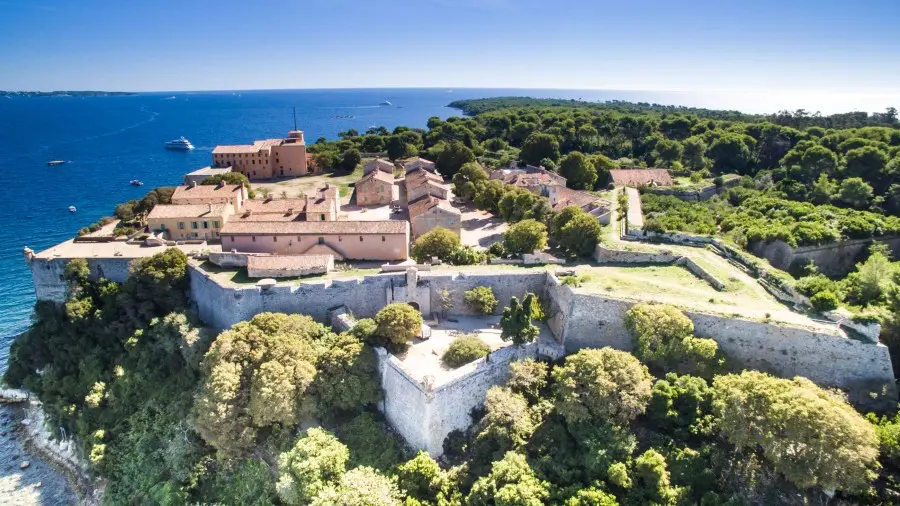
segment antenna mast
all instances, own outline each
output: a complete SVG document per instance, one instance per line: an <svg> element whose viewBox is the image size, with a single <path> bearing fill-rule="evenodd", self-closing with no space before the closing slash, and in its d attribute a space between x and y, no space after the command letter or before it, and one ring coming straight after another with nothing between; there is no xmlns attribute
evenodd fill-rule
<svg viewBox="0 0 900 506"><path fill-rule="evenodd" d="M294 129L296 132L297 128L296 109L296 108L297 107L293 107L293 113Z"/></svg>

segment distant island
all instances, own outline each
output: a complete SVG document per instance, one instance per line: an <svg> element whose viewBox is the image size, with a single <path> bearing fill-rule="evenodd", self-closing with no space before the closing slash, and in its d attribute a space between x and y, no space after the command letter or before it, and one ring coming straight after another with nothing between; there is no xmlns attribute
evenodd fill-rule
<svg viewBox="0 0 900 506"><path fill-rule="evenodd" d="M43 91L4 91L0 90L0 96L13 97L67 97L65 96L82 97L113 96L133 96L137 94L133 92L99 91L90 90L78 91L66 91L62 90L45 92Z"/></svg>

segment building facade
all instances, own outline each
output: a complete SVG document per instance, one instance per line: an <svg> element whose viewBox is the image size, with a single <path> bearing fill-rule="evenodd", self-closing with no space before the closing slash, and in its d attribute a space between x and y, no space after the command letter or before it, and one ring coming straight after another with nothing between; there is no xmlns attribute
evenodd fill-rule
<svg viewBox="0 0 900 506"><path fill-rule="evenodd" d="M171 205L223 204L228 204L232 207L232 211L236 213L240 211L245 201L248 201L248 190L242 185L228 185L221 181L218 185L201 185L194 183L189 185L176 187L171 198Z"/></svg>
<svg viewBox="0 0 900 506"><path fill-rule="evenodd" d="M251 145L219 145L212 151L213 161L213 167L232 167L234 171L244 174L250 179L267 179L281 177L292 177L305 175L309 173L306 148L302 131L295 130L289 132L287 137L282 139L269 139L256 141Z"/></svg>
<svg viewBox="0 0 900 506"><path fill-rule="evenodd" d="M440 176L423 169L416 169L407 173L405 179L404 183L406 190L407 202L413 202L425 196L431 196L446 200L450 200L451 194L449 185L445 184Z"/></svg>
<svg viewBox="0 0 900 506"><path fill-rule="evenodd" d="M406 173L410 172L417 169L422 169L434 173L436 172L436 167L434 162L418 157L408 159L400 162Z"/></svg>
<svg viewBox="0 0 900 506"><path fill-rule="evenodd" d="M449 202L443 199L428 195L414 202L409 205L409 218L413 237L418 237L438 227L449 229L459 235L461 231L461 211L451 206Z"/></svg>
<svg viewBox="0 0 900 506"><path fill-rule="evenodd" d="M388 205L395 200L394 195L394 178L393 173L387 173L380 170L375 170L363 176L355 185L356 199L357 205L362 206Z"/></svg>
<svg viewBox="0 0 900 506"><path fill-rule="evenodd" d="M152 209L147 218L149 228L153 232L169 240L217 240L222 227L233 213L233 207L226 203L204 204L172 205L158 204Z"/></svg>
<svg viewBox="0 0 900 506"><path fill-rule="evenodd" d="M388 173L393 174L394 168L394 164L386 160L379 158L377 158L364 165L364 174L368 174L376 170Z"/></svg>
<svg viewBox="0 0 900 506"><path fill-rule="evenodd" d="M408 259L409 235L409 222L396 220L376 221L346 221L328 222L306 221L271 222L241 222L232 219L221 229L222 249L250 253L265 253L281 255L331 255L337 260L357 260L400 261Z"/></svg>

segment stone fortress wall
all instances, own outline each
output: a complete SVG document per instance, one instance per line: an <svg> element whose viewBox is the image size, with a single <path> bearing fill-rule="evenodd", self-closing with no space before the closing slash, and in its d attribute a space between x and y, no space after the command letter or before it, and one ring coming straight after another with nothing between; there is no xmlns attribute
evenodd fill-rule
<svg viewBox="0 0 900 506"><path fill-rule="evenodd" d="M30 265L36 298L40 300L47 300L61 303L66 301L67 293L67 286L63 279L66 265L70 259L62 258L52 258L50 259L35 259L30 261ZM103 277L116 282L123 282L129 277L129 269L132 258L88 258L87 260L93 276L97 278Z"/></svg>
<svg viewBox="0 0 900 506"><path fill-rule="evenodd" d="M513 295L521 298L527 291L537 293L549 306L548 326L557 342L503 348L482 359L456 370L452 379L436 386L412 379L395 357L380 352L379 366L385 397L382 408L387 418L412 446L440 455L443 441L450 431L469 427L471 410L482 403L489 387L505 382L510 361L528 357L558 358L581 349L607 346L628 351L633 345L623 323L624 314L635 302L604 295L586 294L563 284L546 270L443 272L432 271L374 275L356 279L315 281L268 287L225 285L191 264L191 296L204 323L222 330L265 311L308 314L320 321L328 320L330 309L344 305L356 317L370 317L390 302L413 302L426 314L442 311L442 292L447 291L453 303L448 315L470 313L462 298L465 291L477 286L490 286L503 307ZM872 384L893 385L893 374L886 346L850 339L839 333L723 316L684 311L693 322L698 336L712 338L736 363L785 377L804 376L822 385L853 389ZM66 260L55 259L32 263L36 293L40 299L64 300L65 288L61 278ZM88 261L95 273L120 282L127 278L128 259L92 259Z"/></svg>

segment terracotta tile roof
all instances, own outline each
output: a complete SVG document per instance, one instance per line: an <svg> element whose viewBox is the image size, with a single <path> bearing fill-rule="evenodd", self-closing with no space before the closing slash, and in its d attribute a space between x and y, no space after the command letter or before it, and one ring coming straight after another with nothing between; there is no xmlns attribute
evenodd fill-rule
<svg viewBox="0 0 900 506"><path fill-rule="evenodd" d="M404 234L408 232L408 222L399 220L365 221L301 221L279 222L248 222L232 220L225 224L219 235L318 235L339 234L356 235L379 234Z"/></svg>
<svg viewBox="0 0 900 506"><path fill-rule="evenodd" d="M405 185L408 192L426 185L430 185L449 190L449 185L443 184L443 178L440 176L423 169L416 169L406 174L405 181Z"/></svg>
<svg viewBox="0 0 900 506"><path fill-rule="evenodd" d="M375 179L390 184L394 184L394 179L393 172L389 173L379 170L374 170L363 176L357 183L357 184L370 181L370 180Z"/></svg>
<svg viewBox="0 0 900 506"><path fill-rule="evenodd" d="M263 256L252 255L247 258L248 263L247 268L252 269L292 270L319 267L326 268L333 258L331 255L279 255Z"/></svg>
<svg viewBox="0 0 900 506"><path fill-rule="evenodd" d="M407 159L400 162L406 171L411 171L418 168L423 168L427 170L431 171L435 170L435 163L429 160L418 157Z"/></svg>
<svg viewBox="0 0 900 506"><path fill-rule="evenodd" d="M610 170L610 176L613 183L617 186L621 186L625 185L632 186L642 186L654 184L660 186L671 186L673 182L668 170L655 168L647 169L637 168L631 169L616 169Z"/></svg>
<svg viewBox="0 0 900 506"><path fill-rule="evenodd" d="M377 158L367 163L364 167L364 172L367 173L373 171L377 169L385 172L389 172L393 173L394 164L388 161L378 158Z"/></svg>
<svg viewBox="0 0 900 506"><path fill-rule="evenodd" d="M259 150L252 145L217 145L212 152L214 154L226 154L249 153L255 153Z"/></svg>
<svg viewBox="0 0 900 506"><path fill-rule="evenodd" d="M409 204L408 208L410 220L436 207L440 208L452 213L461 215L460 211L452 206L448 201L429 195L427 195Z"/></svg>
<svg viewBox="0 0 900 506"><path fill-rule="evenodd" d="M188 205L166 204L157 204L148 215L148 219L186 218L217 217L223 217L226 207L231 207L227 204L198 204Z"/></svg>
<svg viewBox="0 0 900 506"><path fill-rule="evenodd" d="M564 187L555 187L551 192L551 198L553 203L552 207L554 211L570 206L576 206L582 208L603 208L608 209L611 205L606 201L589 192L571 189Z"/></svg>
<svg viewBox="0 0 900 506"><path fill-rule="evenodd" d="M173 204L183 203L184 204L189 204L193 202L199 203L207 201L211 199L219 199L223 202L233 198L237 198L241 191L241 185L199 185L195 186L177 186L171 198Z"/></svg>
<svg viewBox="0 0 900 506"><path fill-rule="evenodd" d="M242 211L246 214L249 210L252 214L261 213L285 213L290 210L294 212L301 212L305 211L306 205L306 198L272 198L265 200L248 200L243 204Z"/></svg>

